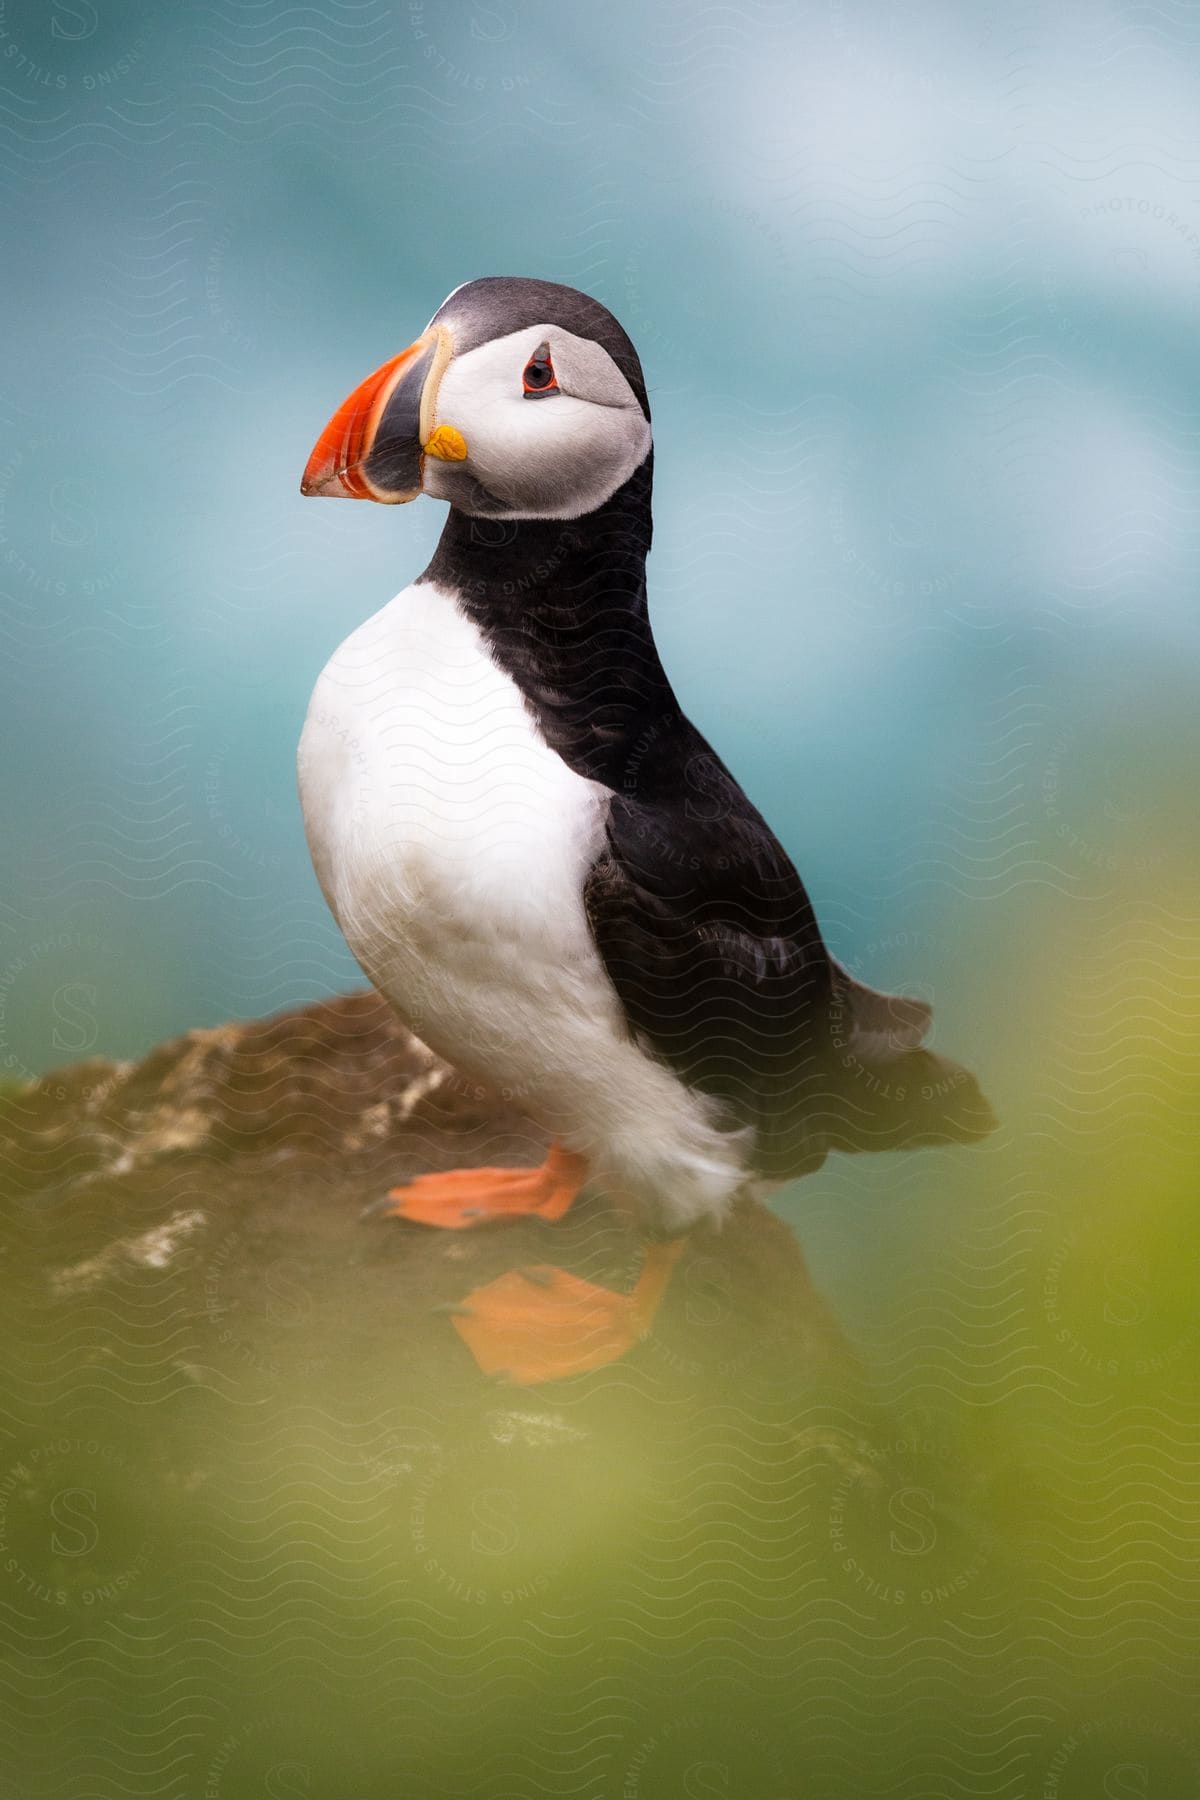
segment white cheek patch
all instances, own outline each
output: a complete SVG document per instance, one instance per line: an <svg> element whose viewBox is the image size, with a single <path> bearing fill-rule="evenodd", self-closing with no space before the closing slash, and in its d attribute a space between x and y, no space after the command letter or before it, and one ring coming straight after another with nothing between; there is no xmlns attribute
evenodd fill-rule
<svg viewBox="0 0 1200 1800"><path fill-rule="evenodd" d="M601 506L643 461L650 447L651 430L625 377L602 347L548 325L530 327L478 347L450 361L437 395L435 423L452 426L465 437L467 462L453 465L426 463L425 491L471 510L465 499L474 483L480 484L517 518L574 518ZM522 372L533 351L543 342L549 343L560 391L530 399L523 393Z"/></svg>

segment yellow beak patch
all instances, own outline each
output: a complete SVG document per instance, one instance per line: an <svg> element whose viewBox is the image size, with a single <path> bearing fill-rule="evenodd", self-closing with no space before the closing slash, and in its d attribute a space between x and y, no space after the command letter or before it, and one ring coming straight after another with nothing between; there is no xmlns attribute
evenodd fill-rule
<svg viewBox="0 0 1200 1800"><path fill-rule="evenodd" d="M423 447L425 454L449 462L458 462L466 459L468 452L466 441L460 432L453 427L444 424L437 427Z"/></svg>

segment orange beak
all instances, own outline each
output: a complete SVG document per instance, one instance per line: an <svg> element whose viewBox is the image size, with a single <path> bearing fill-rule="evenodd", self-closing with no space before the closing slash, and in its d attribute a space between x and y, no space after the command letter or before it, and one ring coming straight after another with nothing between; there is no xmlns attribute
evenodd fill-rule
<svg viewBox="0 0 1200 1800"><path fill-rule="evenodd" d="M425 452L439 455L438 440L447 428L433 429L433 414L438 386L453 349L447 329L434 327L398 356L383 364L351 393L326 424L308 460L301 482L301 494L368 499L396 505L416 498L421 491Z"/></svg>

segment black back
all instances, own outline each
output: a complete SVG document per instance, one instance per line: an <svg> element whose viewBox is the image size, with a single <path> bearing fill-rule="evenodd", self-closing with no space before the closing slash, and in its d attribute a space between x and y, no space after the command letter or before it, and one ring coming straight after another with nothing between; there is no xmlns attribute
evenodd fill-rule
<svg viewBox="0 0 1200 1800"><path fill-rule="evenodd" d="M977 1136L992 1127L991 1114L967 1072L917 1047L930 1018L927 1007L860 987L828 955L806 892L788 855L723 763L681 711L656 651L647 606L645 563L651 540L652 454L602 507L576 521L476 519L452 509L426 578L454 592L523 696L544 738L573 769L610 789L606 847L586 878L585 904L596 944L634 1033L689 1084L719 1099L730 1128L752 1127L756 1170L783 1179L817 1167L829 1148L867 1149ZM620 364L649 416L640 364L624 331L599 303L556 284L496 278L458 290L435 317L451 319L459 349L532 323L555 323L600 342ZM932 1099L918 1089L942 1086Z"/></svg>

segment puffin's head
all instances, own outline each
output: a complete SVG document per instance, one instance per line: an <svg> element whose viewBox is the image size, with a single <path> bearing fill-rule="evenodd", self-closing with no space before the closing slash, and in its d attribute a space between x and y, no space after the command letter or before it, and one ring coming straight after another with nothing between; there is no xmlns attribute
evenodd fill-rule
<svg viewBox="0 0 1200 1800"><path fill-rule="evenodd" d="M638 357L623 329L603 306L574 289L538 280L490 276L454 290L415 343L379 368L346 399L323 430L304 471L301 493L401 503L425 493L446 500L468 516L567 520L593 511L609 499L647 457L651 442L649 410Z"/></svg>

